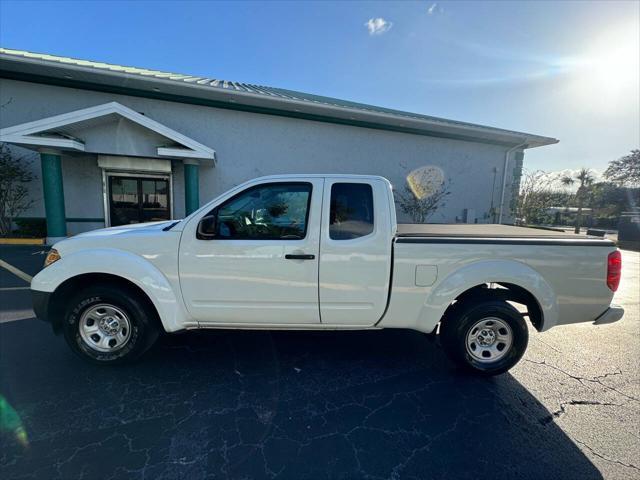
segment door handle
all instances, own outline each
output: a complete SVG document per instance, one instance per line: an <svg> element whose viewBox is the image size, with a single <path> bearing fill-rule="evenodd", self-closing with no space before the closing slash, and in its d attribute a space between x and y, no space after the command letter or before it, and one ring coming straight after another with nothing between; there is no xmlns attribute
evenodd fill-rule
<svg viewBox="0 0 640 480"><path fill-rule="evenodd" d="M285 259L302 260L311 260L315 259L315 255L311 254L285 254Z"/></svg>

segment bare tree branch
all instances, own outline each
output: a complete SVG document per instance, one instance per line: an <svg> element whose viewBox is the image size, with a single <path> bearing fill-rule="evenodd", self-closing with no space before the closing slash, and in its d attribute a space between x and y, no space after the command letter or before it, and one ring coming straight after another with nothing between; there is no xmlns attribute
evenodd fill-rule
<svg viewBox="0 0 640 480"><path fill-rule="evenodd" d="M422 198L417 197L408 185L405 185L403 193L398 192L394 192L399 205L403 212L410 216L415 223L426 223L427 219L437 211L438 209L446 204L446 198L450 193L449 187L452 181L448 180L441 183L439 187L432 193Z"/></svg>
<svg viewBox="0 0 640 480"><path fill-rule="evenodd" d="M0 144L0 235L5 236L11 234L13 222L15 218L30 207L33 203L29 196L28 183L33 180L33 175L29 169L30 161L24 156L15 156L6 144Z"/></svg>
<svg viewBox="0 0 640 480"><path fill-rule="evenodd" d="M516 206L516 219L517 223L531 224L540 223L542 219L546 216L548 210L558 199L559 194L554 187L559 180L558 176L541 170L530 171L524 170L520 186L520 190ZM565 185L565 178L560 180Z"/></svg>

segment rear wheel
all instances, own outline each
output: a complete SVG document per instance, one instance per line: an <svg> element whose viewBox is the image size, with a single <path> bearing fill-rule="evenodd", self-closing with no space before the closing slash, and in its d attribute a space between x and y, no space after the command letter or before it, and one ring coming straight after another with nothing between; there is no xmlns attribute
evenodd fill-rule
<svg viewBox="0 0 640 480"><path fill-rule="evenodd" d="M509 371L522 357L528 344L528 331L524 318L513 306L502 300L477 300L454 305L443 320L440 329L441 343L447 355L458 365L466 370L485 375L496 375Z"/></svg>
<svg viewBox="0 0 640 480"><path fill-rule="evenodd" d="M72 350L86 360L100 364L119 364L134 360L152 346L159 334L155 311L149 303L126 289L111 285L101 285L84 289L71 299L65 316L63 329L65 338Z"/></svg>

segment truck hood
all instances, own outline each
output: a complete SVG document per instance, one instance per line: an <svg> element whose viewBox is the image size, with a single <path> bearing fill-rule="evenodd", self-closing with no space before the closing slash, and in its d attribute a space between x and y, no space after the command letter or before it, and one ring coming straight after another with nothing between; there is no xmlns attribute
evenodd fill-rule
<svg viewBox="0 0 640 480"><path fill-rule="evenodd" d="M169 220L167 221L161 221L133 224L125 225L100 229L82 233L75 236L72 238L100 237L131 234L145 234L160 231L164 228L179 221L177 220Z"/></svg>
<svg viewBox="0 0 640 480"><path fill-rule="evenodd" d="M56 243L53 247L59 252L62 257L81 250L94 249L115 249L127 251L141 255L156 255L160 252L175 254L180 237L181 231L175 228L165 231L163 229L177 222L176 220L153 222L106 228L83 233L68 238Z"/></svg>

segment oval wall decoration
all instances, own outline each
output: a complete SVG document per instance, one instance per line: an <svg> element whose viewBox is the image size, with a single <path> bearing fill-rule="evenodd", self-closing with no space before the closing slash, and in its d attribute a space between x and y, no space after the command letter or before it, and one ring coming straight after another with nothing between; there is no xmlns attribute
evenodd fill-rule
<svg viewBox="0 0 640 480"><path fill-rule="evenodd" d="M444 172L440 167L429 165L427 165L414 170L407 175L407 182L414 195L419 199L425 198L431 195L441 187L445 180Z"/></svg>

